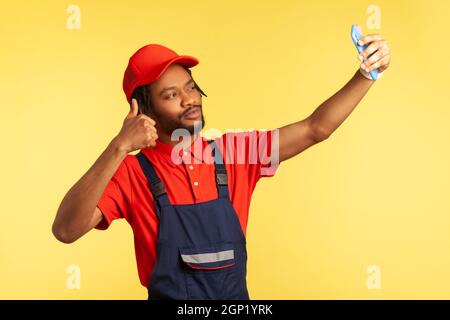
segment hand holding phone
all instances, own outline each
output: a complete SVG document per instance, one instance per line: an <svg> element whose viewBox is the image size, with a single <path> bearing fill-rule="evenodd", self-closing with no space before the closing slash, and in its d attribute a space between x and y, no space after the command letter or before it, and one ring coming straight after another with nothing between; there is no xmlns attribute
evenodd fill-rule
<svg viewBox="0 0 450 320"><path fill-rule="evenodd" d="M359 53L363 52L366 48L368 46L364 45L360 46L358 42L362 37L361 31L359 26L357 24L353 24L351 30L351 37L356 48L358 52ZM370 76L371 76L372 80L377 80L378 76L378 69L377 71L376 69L369 72ZM370 57L366 57L364 61L365 61Z"/></svg>

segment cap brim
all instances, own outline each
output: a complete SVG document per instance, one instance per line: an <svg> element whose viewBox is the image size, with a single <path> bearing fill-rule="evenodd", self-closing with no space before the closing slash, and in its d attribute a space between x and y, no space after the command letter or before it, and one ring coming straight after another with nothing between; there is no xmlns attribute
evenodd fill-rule
<svg viewBox="0 0 450 320"><path fill-rule="evenodd" d="M189 68L195 66L199 63L199 60L194 57L185 55L181 55L170 60L163 64L163 68L158 72L156 77L153 81L157 80L164 73L168 67L174 63L180 64L184 66Z"/></svg>
<svg viewBox="0 0 450 320"><path fill-rule="evenodd" d="M146 79L143 81L147 83L155 81L160 78L162 74L166 71L169 66L175 63L180 64L184 66L189 68L195 66L199 63L199 60L194 57L185 55L181 55L179 56L174 58L162 64L160 70L156 72L156 77L154 77L154 73L150 78L152 79Z"/></svg>

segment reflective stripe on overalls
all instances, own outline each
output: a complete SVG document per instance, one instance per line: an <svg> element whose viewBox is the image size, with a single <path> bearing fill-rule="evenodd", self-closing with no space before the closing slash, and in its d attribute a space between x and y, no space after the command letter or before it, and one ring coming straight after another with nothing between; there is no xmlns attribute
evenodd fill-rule
<svg viewBox="0 0 450 320"><path fill-rule="evenodd" d="M249 299L246 282L246 264L247 260L246 241L236 213L229 198L227 173L224 165L222 156L214 141L208 141L213 152L215 169L216 184L218 189L218 198L210 201L186 205L172 205L169 201L165 188L146 156L141 152L136 155L142 169L147 178L149 187L154 197L156 210L159 220L159 230L157 248L157 257L148 287L149 299Z"/></svg>

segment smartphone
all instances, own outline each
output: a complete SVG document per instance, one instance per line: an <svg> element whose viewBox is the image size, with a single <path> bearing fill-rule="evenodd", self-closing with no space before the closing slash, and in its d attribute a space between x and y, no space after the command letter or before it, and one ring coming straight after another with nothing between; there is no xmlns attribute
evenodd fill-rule
<svg viewBox="0 0 450 320"><path fill-rule="evenodd" d="M353 24L351 30L351 37L355 46L357 49L358 53L360 53L366 49L367 45L360 46L358 43L358 39L359 41L362 37L362 35L359 27L357 24ZM378 76L378 70L376 69L369 72L369 73L371 77L373 80L377 80ZM364 60L365 61L366 61L368 57Z"/></svg>

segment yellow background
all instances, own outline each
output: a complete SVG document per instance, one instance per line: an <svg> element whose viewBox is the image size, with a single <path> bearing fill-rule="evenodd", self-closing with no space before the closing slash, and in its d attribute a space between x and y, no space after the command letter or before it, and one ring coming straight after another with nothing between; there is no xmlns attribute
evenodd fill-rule
<svg viewBox="0 0 450 320"><path fill-rule="evenodd" d="M147 299L147 293L138 280L131 229L125 221L115 221L107 232L94 230L70 246L60 243L51 235L51 225L61 200L70 187L86 172L120 129L128 109L121 86L123 72L131 53L147 43L161 43L181 54L194 55L201 63L192 69L194 77L208 96L203 102L208 128L270 129L303 119L351 78L358 67L357 55L349 35L351 23L359 23L365 33L379 31L368 30L366 9L371 3L381 7L381 32L389 42L393 53L391 66L342 126L326 141L283 163L275 177L261 180L253 195L248 231L248 285L252 299L450 299L450 182L449 122L450 70L448 61L450 1L195 1L38 1L2 1L0 16L1 48L0 52L1 124L2 153L1 166L0 299ZM65 11L73 3L81 8L81 30L69 30L65 24L70 15ZM366 286L368 265L378 265L381 271L381 289L371 290ZM66 288L68 265L79 265L81 270L81 289Z"/></svg>

